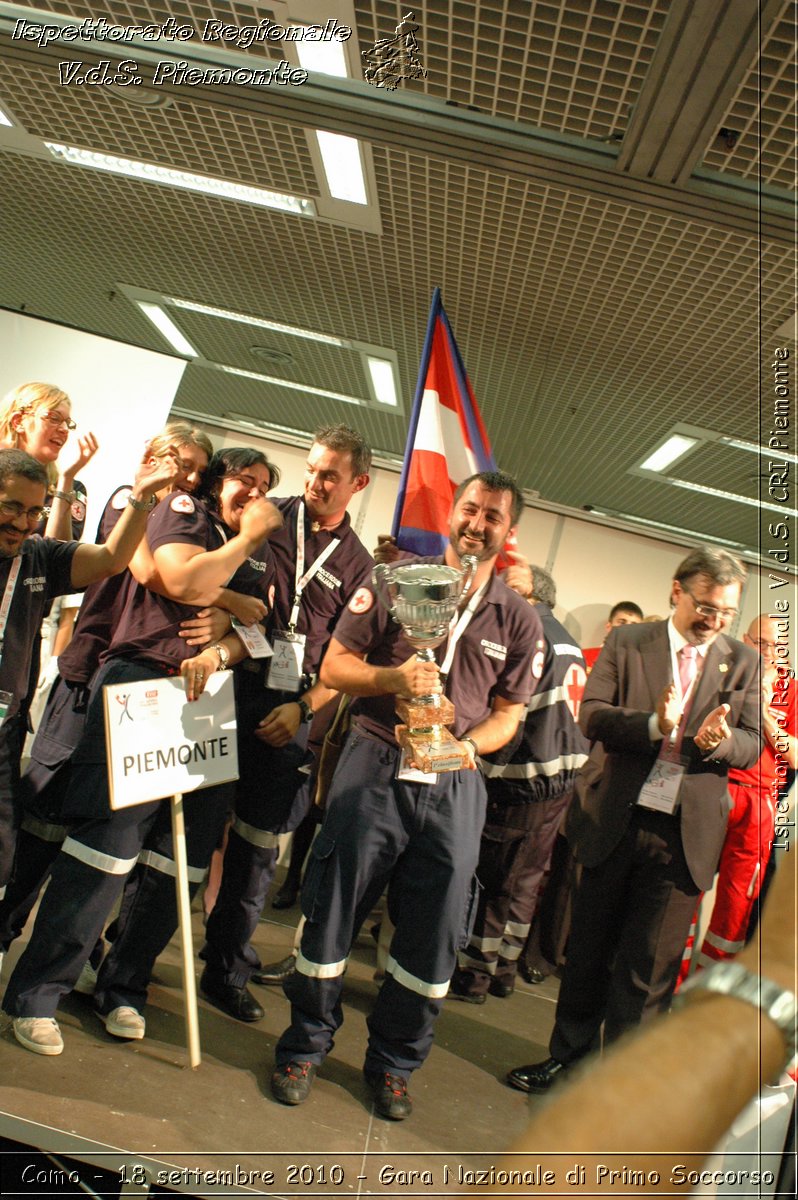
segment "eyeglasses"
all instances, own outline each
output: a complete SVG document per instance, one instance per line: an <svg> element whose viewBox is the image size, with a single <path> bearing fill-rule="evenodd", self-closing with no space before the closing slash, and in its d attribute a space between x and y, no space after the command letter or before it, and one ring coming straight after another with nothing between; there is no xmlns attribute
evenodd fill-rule
<svg viewBox="0 0 798 1200"><path fill-rule="evenodd" d="M761 652L768 650L771 651L775 650L776 643L759 638L752 638L748 637L748 640Z"/></svg>
<svg viewBox="0 0 798 1200"><path fill-rule="evenodd" d="M238 480L249 492L257 488L261 497L266 497L271 486L271 481L263 485L259 485L256 479L251 475L244 473L233 473L225 477Z"/></svg>
<svg viewBox="0 0 798 1200"><path fill-rule="evenodd" d="M682 585L683 592L689 596L697 615L711 619L716 619L722 623L726 623L738 615L739 611L737 608L720 609L697 602L688 588Z"/></svg>
<svg viewBox="0 0 798 1200"><path fill-rule="evenodd" d="M30 524L36 524L41 520L45 510L43 506L34 506L27 509L19 502L0 500L0 514L6 517L16 520L24 516Z"/></svg>
<svg viewBox="0 0 798 1200"><path fill-rule="evenodd" d="M68 431L73 431L76 429L76 422L70 418L54 411L44 411L37 414L45 421L56 428L65 425Z"/></svg>

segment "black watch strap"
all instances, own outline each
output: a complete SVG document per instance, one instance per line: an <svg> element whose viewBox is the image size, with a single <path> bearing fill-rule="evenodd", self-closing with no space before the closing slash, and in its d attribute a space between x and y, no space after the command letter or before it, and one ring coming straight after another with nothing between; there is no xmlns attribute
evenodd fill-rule
<svg viewBox="0 0 798 1200"><path fill-rule="evenodd" d="M312 708L305 699L301 698L297 700L302 716L302 723L309 723L312 721L314 714Z"/></svg>

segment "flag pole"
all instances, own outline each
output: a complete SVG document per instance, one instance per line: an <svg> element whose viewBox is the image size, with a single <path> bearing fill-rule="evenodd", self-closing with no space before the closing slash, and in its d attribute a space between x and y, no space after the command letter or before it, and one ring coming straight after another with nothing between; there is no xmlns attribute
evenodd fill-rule
<svg viewBox="0 0 798 1200"><path fill-rule="evenodd" d="M398 534L410 467L411 455L421 410L424 389L428 371L436 321L442 307L440 287L436 286L433 292L417 382L411 413L404 457L391 529L391 534L395 539Z"/></svg>

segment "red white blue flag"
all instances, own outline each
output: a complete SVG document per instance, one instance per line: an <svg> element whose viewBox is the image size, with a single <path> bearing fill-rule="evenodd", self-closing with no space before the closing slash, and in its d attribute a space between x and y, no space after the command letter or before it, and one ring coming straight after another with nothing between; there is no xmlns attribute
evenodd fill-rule
<svg viewBox="0 0 798 1200"><path fill-rule="evenodd" d="M448 544L449 516L453 494L458 484L475 473L497 469L487 434L456 342L441 301L440 289L436 287L433 297L411 417L402 473L391 532L402 551L425 556L442 554Z"/></svg>

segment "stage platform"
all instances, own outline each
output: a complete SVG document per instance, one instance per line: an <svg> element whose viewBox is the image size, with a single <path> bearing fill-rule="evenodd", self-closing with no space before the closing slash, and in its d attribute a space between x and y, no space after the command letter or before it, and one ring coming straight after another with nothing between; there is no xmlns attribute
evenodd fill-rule
<svg viewBox="0 0 798 1200"><path fill-rule="evenodd" d="M234 1020L199 998L202 1062L197 1070L187 1068L179 951L176 939L160 959L146 1010L147 1036L142 1042L122 1042L107 1035L88 998L72 994L57 1014L66 1045L62 1056L48 1058L27 1052L15 1043L7 1016L0 1035L0 1137L78 1162L82 1184L108 1196L106 1170L119 1182L118 1195L147 1195L150 1189L193 1195L431 1195L482 1191L469 1185L467 1172L496 1163L499 1153L523 1128L536 1102L502 1082L508 1068L545 1056L558 985L553 979L535 988L522 982L509 999L490 998L480 1007L449 999L437 1024L435 1043L425 1067L411 1078L412 1116L400 1124L375 1116L361 1070L367 1034L365 1020L375 996L376 948L366 925L353 950L343 996L345 1023L306 1103L293 1109L273 1101L269 1090L274 1044L288 1022L289 1007L281 988L253 988L267 1012L264 1020L248 1026ZM268 907L255 939L264 963L283 957L290 947L299 909L278 913ZM47 1161L54 1178L34 1178L42 1166L28 1169L25 1194L55 1194L58 1166ZM11 951L3 968L3 985L25 941L24 935ZM202 945L202 916L193 914L195 949ZM23 1151L5 1164L19 1171L28 1162ZM431 1179L409 1173L430 1171Z"/></svg>

